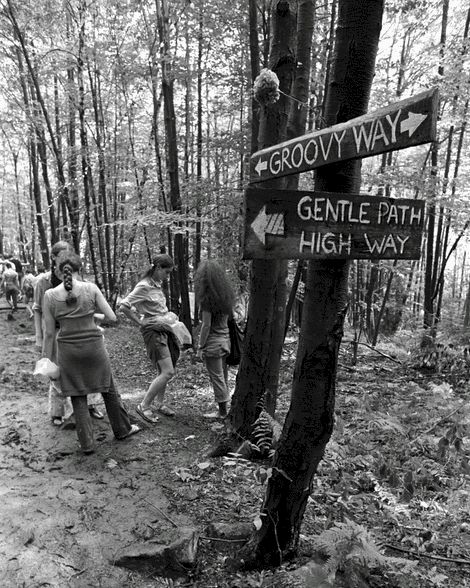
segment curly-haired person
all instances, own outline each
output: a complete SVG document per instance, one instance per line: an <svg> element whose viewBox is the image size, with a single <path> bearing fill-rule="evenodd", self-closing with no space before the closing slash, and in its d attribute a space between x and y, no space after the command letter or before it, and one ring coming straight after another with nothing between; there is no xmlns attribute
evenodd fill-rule
<svg viewBox="0 0 470 588"><path fill-rule="evenodd" d="M208 259L200 264L195 275L195 296L202 315L202 324L199 337L198 356L202 357L209 375L218 407L218 412L205 414L204 418L222 418L227 416L230 397L228 386L228 371L226 358L230 351L230 340L227 320L233 312L235 296L232 286L224 270L218 262Z"/></svg>

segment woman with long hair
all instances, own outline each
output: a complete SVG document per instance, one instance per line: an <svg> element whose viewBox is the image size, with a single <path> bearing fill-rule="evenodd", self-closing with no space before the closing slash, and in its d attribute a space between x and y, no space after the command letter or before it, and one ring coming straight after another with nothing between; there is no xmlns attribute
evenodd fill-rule
<svg viewBox="0 0 470 588"><path fill-rule="evenodd" d="M175 368L180 352L180 345L191 342L190 334L174 313L169 312L165 296L162 287L162 282L169 277L174 267L173 259L168 254L159 254L154 258L150 267L146 270L141 279L130 293L121 301L120 310L134 323L140 327L149 358L158 374L150 384L142 401L136 406L136 411L141 418L153 424L159 421L157 412L169 417L175 416L175 411L164 402L165 394L168 383L175 376Z"/></svg>
<svg viewBox="0 0 470 588"><path fill-rule="evenodd" d="M141 430L137 425L131 425L128 414L115 387L108 356L101 331L95 321L95 312L101 313L110 322L116 321L116 316L95 283L79 281L80 258L73 252L66 251L58 258L58 274L64 280L61 284L45 292L43 309L45 332L43 346L43 356L54 362L54 343L56 336L56 320L59 324L59 331L57 335L57 363L60 369L59 382L62 394L71 398L76 421L77 435L84 454L94 453L95 446L91 419L87 404L87 395L93 393L101 393L114 435L119 441Z"/></svg>
<svg viewBox="0 0 470 588"><path fill-rule="evenodd" d="M198 356L202 357L209 375L218 407L218 412L205 414L205 418L222 418L227 416L230 397L228 386L228 370L226 362L226 358L230 351L230 344L229 331L227 323L229 317L233 312L235 296L232 286L224 270L218 262L208 259L200 264L195 275L195 296L202 315L202 324L199 337Z"/></svg>

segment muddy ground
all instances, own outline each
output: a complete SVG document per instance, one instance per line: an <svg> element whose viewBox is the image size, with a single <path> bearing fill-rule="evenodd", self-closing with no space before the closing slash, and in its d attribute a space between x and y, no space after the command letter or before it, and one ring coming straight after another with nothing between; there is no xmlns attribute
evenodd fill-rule
<svg viewBox="0 0 470 588"><path fill-rule="evenodd" d="M2 311L0 316L0 495L0 587L5 588L51 586L59 588L66 586L85 587L155 586L155 578L148 584L144 575L112 565L116 554L126 547L158 536L164 544L177 526L198 525L178 504L185 500L177 486L197 462L201 463L217 427L201 420L201 410L213 408L207 381L200 364L191 365L192 381L187 383L178 375L170 386L171 403L178 413L174 419L161 416L159 425L145 425L133 411L152 375L136 330L129 325L107 329L106 336L119 389L133 420L144 428L141 433L125 441L115 441L107 421L93 421L98 444L96 453L87 457L79 452L75 430L58 430L49 423L46 382L31 376L38 355L35 349L33 327L24 310L20 310L13 320L7 320L8 312ZM198 377L202 379L198 391L198 407L192 403ZM191 363L189 356L182 356L181 365ZM188 499L197 501L197 492L191 492Z"/></svg>
<svg viewBox="0 0 470 588"><path fill-rule="evenodd" d="M470 495L468 383L456 385L441 372L416 370L408 335L382 355L363 346L357 364L352 363L346 337L341 350L337 389L336 428L316 477L303 520L299 558L274 571L235 571L229 564L237 549L207 536L207 525L213 522L251 524L258 516L266 486L269 463L248 461L230 456L208 459L207 452L220 437L222 425L203 420L202 414L215 408L206 372L190 351L183 354L167 397L177 413L175 418L162 417L156 426L143 423L134 411L153 375L137 329L124 321L104 332L118 387L134 421L142 425L142 432L126 441L115 441L107 421L93 421L99 446L92 456L81 455L74 430L59 430L50 424L47 412L47 383L31 376L37 356L32 323L22 309L9 321L7 312L0 309L0 571L0 588L114 588L190 586L200 588L282 588L294 585L286 574L307 562L316 548L315 537L334 526L340 534L352 529L361 542L354 549L372 565L370 544L388 556L404 559L381 562L379 568L358 586L362 588L470 588ZM178 529L188 526L200 532L196 565L186 576L173 580L148 570L137 571L115 566L116 559L125 549L172 542ZM285 346L281 374L278 418L282 421L288 407L291 375L296 345L294 336ZM351 588L347 580L320 585ZM230 376L233 391L236 372L232 368ZM412 570L404 572L406 562L413 562Z"/></svg>

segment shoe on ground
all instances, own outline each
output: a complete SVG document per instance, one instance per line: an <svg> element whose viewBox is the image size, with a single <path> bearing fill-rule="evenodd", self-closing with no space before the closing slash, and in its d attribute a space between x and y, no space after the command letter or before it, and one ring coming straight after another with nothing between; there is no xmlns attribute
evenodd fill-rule
<svg viewBox="0 0 470 588"><path fill-rule="evenodd" d="M219 411L213 411L215 412L207 413L203 414L203 418L207 419L208 420L219 420L224 418L228 415L221 415Z"/></svg>
<svg viewBox="0 0 470 588"><path fill-rule="evenodd" d="M69 418L64 419L61 425L61 430L74 430L76 427L76 423L74 415L73 414L68 417Z"/></svg>
<svg viewBox="0 0 470 588"><path fill-rule="evenodd" d="M138 415L144 420L152 424L156 424L159 420L159 418L150 407L148 408L143 408L141 404L138 404L135 409Z"/></svg>
<svg viewBox="0 0 470 588"><path fill-rule="evenodd" d="M175 411L166 405L163 404L157 408L158 412L163 415L169 417L174 417L176 413L175 412Z"/></svg>
<svg viewBox="0 0 470 588"><path fill-rule="evenodd" d="M89 409L90 416L95 419L101 420L104 419L104 414L99 411L95 406L90 406Z"/></svg>
<svg viewBox="0 0 470 588"><path fill-rule="evenodd" d="M138 433L142 430L141 429L137 424L132 424L130 429L128 433L122 437L115 437L119 440L123 440L129 438L129 437Z"/></svg>

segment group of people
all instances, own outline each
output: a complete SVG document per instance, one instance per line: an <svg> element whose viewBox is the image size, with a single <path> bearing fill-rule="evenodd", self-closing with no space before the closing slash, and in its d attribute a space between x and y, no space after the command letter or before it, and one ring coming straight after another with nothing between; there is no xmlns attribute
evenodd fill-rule
<svg viewBox="0 0 470 588"><path fill-rule="evenodd" d="M41 348L43 356L59 366L58 380L51 379L49 393L52 424L65 425L72 417L82 451L86 454L94 453L95 443L91 418L104 418L94 405L94 394L101 394L115 438L121 440L140 432L138 424L132 424L115 385L108 355L99 323L103 320L116 322L116 316L98 287L93 283L82 280L80 275L81 261L67 242L58 242L51 249L51 271L41 275L35 284L33 309L35 314L36 342ZM130 293L121 301L119 310L140 328L147 354L157 372L136 410L140 418L151 424L158 423L160 413L171 418L176 412L165 400L167 385L173 377L182 346L191 344L191 334L174 313L169 311L162 285L174 268L173 258L165 254L155 256L151 265ZM211 418L227 416L230 397L226 359L231 347L227 322L232 312L235 299L233 290L224 270L217 262L209 260L201 263L195 275L195 294L202 316L202 322L197 353L205 362L219 411L204 416ZM67 413L72 407L74 416L67 418Z"/></svg>
<svg viewBox="0 0 470 588"><path fill-rule="evenodd" d="M6 258L0 257L0 293L5 295L7 301L11 308L12 312L18 311L18 301L23 298L30 314L32 316L31 306L27 306L31 299L29 296L33 294L30 285L33 284L34 288L34 275L28 272L26 275L23 275L23 265L20 260L13 258Z"/></svg>

